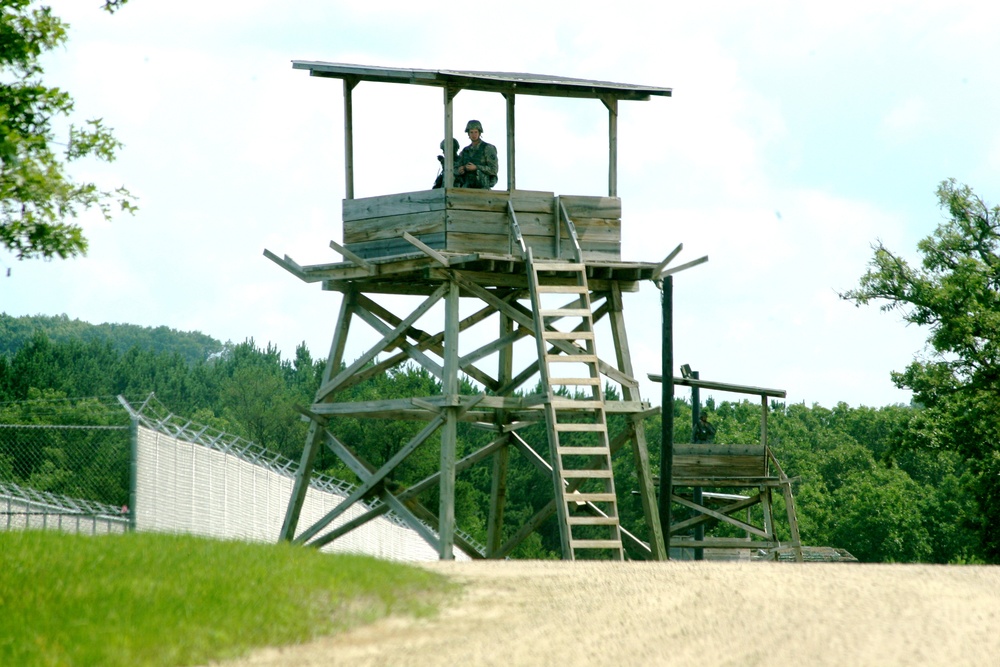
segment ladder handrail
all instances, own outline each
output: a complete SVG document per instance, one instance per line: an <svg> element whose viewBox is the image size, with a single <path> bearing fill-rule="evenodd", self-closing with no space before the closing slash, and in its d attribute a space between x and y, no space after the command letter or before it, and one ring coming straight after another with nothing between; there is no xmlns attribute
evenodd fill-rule
<svg viewBox="0 0 1000 667"><path fill-rule="evenodd" d="M577 262L583 263L582 247L581 248L577 232L574 224L569 216L564 204L561 199L557 197L557 204L559 210L557 214L558 218L556 222L556 233L557 239L560 235L559 222L563 220L566 224Z"/></svg>
<svg viewBox="0 0 1000 667"><path fill-rule="evenodd" d="M523 238L512 202L509 198L507 204L507 208L510 219L510 229L513 235L508 237L510 254L513 254L513 246L515 239L520 249L521 257L530 259L529 253Z"/></svg>

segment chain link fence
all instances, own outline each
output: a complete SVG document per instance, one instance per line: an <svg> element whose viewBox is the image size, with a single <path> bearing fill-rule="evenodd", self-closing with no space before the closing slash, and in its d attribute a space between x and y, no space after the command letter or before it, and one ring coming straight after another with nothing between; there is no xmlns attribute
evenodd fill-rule
<svg viewBox="0 0 1000 667"><path fill-rule="evenodd" d="M123 532L129 528L130 462L132 447L129 414L113 399L86 399L82 400L39 400L0 404L0 529L52 528L76 532Z"/></svg>
<svg viewBox="0 0 1000 667"><path fill-rule="evenodd" d="M298 463L250 441L172 414L152 394L143 400L130 402L124 398L39 400L0 404L0 529L54 529L92 534L150 530L189 533L222 538L276 541ZM437 552L391 512L336 541L329 550L361 552L397 560L434 560ZM353 484L317 473L311 479L305 514L316 520L354 491ZM456 531L482 553L484 549L468 533ZM375 499L364 507L374 509L382 502Z"/></svg>

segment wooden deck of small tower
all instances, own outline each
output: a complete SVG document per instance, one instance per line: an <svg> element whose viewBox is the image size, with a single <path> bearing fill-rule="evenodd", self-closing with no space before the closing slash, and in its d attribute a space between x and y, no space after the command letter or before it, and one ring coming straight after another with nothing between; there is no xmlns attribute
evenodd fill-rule
<svg viewBox="0 0 1000 667"><path fill-rule="evenodd" d="M629 347L622 296L661 274L664 264L621 259L622 205L617 195L617 118L619 101L670 95L670 89L526 74L398 69L297 61L292 65L315 76L342 79L345 99L346 197L343 203L343 239L329 243L345 260L307 267L265 250L266 255L298 278L343 295L322 385L304 413L311 423L280 538L319 547L390 510L436 547L441 559L453 559L455 546L473 557L504 558L553 514L558 518L563 557L667 558L642 421L659 412L642 399ZM452 99L463 89L501 93L507 102L506 188L491 190L453 188L354 198L352 95L360 81L436 86L443 90L445 143L452 143ZM580 98L605 105L609 118L608 193L595 196L517 189L515 178L515 98L522 94ZM341 443L327 427L332 420L342 417L424 421L427 426L379 467L360 458L349 443ZM362 481L352 496L312 526L297 525L319 447L329 447ZM465 469L493 459L487 543L481 550L455 524L455 480ZM337 400L344 390L403 363L416 363L441 381L441 395L361 402ZM553 487L552 501L521 526L507 527L504 513L509 456L524 456ZM612 460L624 446L632 449L648 532L632 536L620 526ZM441 439L439 472L403 490L382 483L403 460L431 438ZM472 422L494 433L489 445L457 460L456 429L459 422ZM359 321L366 324L364 354L352 361L343 358L349 336L356 336ZM545 423L546 442L530 442L522 436L525 424ZM382 502L347 522L341 517L348 508L376 498ZM458 393L462 373L483 388L478 396ZM420 495L435 485L440 490L437 508L426 507ZM389 308L381 295L407 295L410 306ZM622 430L609 432L608 414L626 414ZM622 400L605 401L604 383L617 385ZM606 320L610 338L601 341L594 324ZM523 342L533 350L526 362L516 347ZM462 317L459 302L475 302L475 308ZM452 157L445 151L444 173L452 173ZM526 384L539 377L541 392Z"/></svg>

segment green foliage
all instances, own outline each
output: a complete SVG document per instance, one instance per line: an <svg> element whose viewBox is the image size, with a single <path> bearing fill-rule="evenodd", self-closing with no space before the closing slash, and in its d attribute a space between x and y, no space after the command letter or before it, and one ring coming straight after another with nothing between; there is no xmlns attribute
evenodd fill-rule
<svg viewBox="0 0 1000 667"><path fill-rule="evenodd" d="M113 207L132 214L136 209L134 197L123 186L108 192L92 182L75 180L69 172L71 162L90 157L110 163L122 145L100 119L85 120L82 125L70 124L66 137L61 142L55 126L57 122L72 117L74 102L68 92L43 84L44 71L39 59L43 54L65 44L68 25L53 14L51 8L29 0L5 0L0 6L0 243L20 258L65 258L87 253L87 242L79 226L72 221L82 212L94 208L110 221ZM106 0L105 9L112 13L127 0Z"/></svg>
<svg viewBox="0 0 1000 667"><path fill-rule="evenodd" d="M991 462L1000 447L1000 370L1000 245L1000 206L990 207L967 186L944 180L936 191L940 205L949 218L917 245L923 260L915 267L879 243L866 274L861 278L859 287L841 296L860 305L880 301L882 310L900 312L907 323L927 327L927 350L903 371L891 375L897 386L913 390L915 403L921 407L901 441L901 447L931 451L955 451L969 464L982 518L982 544L991 560L1000 559L1000 542L990 536L990 527L1000 524L1000 506L990 500L990 489L996 480L990 478Z"/></svg>
<svg viewBox="0 0 1000 667"><path fill-rule="evenodd" d="M289 546L214 541L184 536L147 533L100 537L17 531L0 534L0 665L130 665L168 666L211 663L244 655L255 647L294 644L369 622L387 614L427 615L453 589L443 578L426 570L355 555L331 555Z"/></svg>
<svg viewBox="0 0 1000 667"><path fill-rule="evenodd" d="M207 360L210 356L219 354L224 348L220 341L199 332L183 332L163 326L151 327L120 323L91 324L77 319L69 319L66 315L46 316L40 315L14 317L0 312L0 357L12 356L28 343L39 330L53 342L67 342L74 341L86 343L94 341L110 343L115 350L122 352L135 348L154 353L177 353L189 364Z"/></svg>
<svg viewBox="0 0 1000 667"><path fill-rule="evenodd" d="M842 403L832 408L772 402L768 409L769 443L787 474L796 478L795 496L803 542L844 548L869 561L980 562L990 560L988 546L1000 540L981 504L1000 499L1000 459L994 456L975 462L952 450L917 448L909 444L926 425L927 409L903 406L853 408ZM109 419L105 401L65 400L67 396L127 396L140 401L152 391L173 412L246 438L297 460L308 428L295 407L311 404L325 367L302 344L288 361L271 345L261 348L252 340L223 346L219 354L190 363L175 352L166 329L160 351L135 347L120 352L112 340L55 340L38 330L8 358L0 354L0 423L104 424ZM81 435L55 431L44 445L26 449L16 443L0 449L0 474L3 478L118 505L127 501L127 443L73 442ZM380 467L424 427L422 420L335 418L330 422L331 432L371 465ZM503 541L508 540L552 499L552 482L516 451L510 450ZM368 401L435 396L441 392L439 381L424 369L406 364L338 392L336 401ZM485 544L494 459L488 458L458 475L455 513L460 527ZM719 444L754 444L760 440L761 406L758 401L708 402L702 409L716 429ZM628 445L614 457L621 525L642 538L648 535L638 491L635 455ZM407 488L439 471L441 438L431 437L386 479L388 489ZM558 525L553 517L511 555L515 557L552 558L559 553ZM466 423L458 424L457 455L461 458L488 444L495 434ZM690 442L692 406L679 398L674 403L674 442ZM652 474L659 473L662 419L654 416L645 423ZM355 482L353 473L326 448L320 448L316 470ZM548 455L544 424L536 423L516 431L543 456ZM434 485L415 499L436 514L439 493ZM624 415L611 414L608 420L612 437L626 426ZM460 390L466 394L479 391L464 381ZM778 499L777 516L784 516Z"/></svg>

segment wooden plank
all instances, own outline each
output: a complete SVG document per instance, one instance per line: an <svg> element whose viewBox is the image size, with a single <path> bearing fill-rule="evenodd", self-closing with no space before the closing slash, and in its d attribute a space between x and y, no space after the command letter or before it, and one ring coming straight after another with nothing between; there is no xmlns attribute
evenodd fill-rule
<svg viewBox="0 0 1000 667"><path fill-rule="evenodd" d="M592 217L601 218L622 218L622 208L621 199L617 197L609 197L566 195L561 195L560 199L572 219L576 222L576 218L588 218Z"/></svg>
<svg viewBox="0 0 1000 667"><path fill-rule="evenodd" d="M364 259L370 259L407 254L413 252L413 246L399 236L395 238L361 243L348 243L344 246ZM429 247L436 250L446 250L446 244L445 233L439 233L416 235L418 239ZM379 274L383 273L382 266L379 266ZM475 252L470 248L464 252Z"/></svg>
<svg viewBox="0 0 1000 667"><path fill-rule="evenodd" d="M701 456L679 455L674 453L673 475L674 479L697 477L761 477L766 476L763 457L732 455L707 455Z"/></svg>
<svg viewBox="0 0 1000 667"><path fill-rule="evenodd" d="M353 263L370 274L374 274L375 270L374 265L361 258L334 241L330 239L329 244L331 248L340 254L347 260Z"/></svg>
<svg viewBox="0 0 1000 667"><path fill-rule="evenodd" d="M445 189L435 189L408 193L392 194L356 199L348 199L343 201L343 218L344 222L426 211L432 211L445 210Z"/></svg>
<svg viewBox="0 0 1000 667"><path fill-rule="evenodd" d="M610 502L616 502L616 495L612 493L582 493L578 491L568 491L563 494L565 502L574 502L578 503L593 502L605 503Z"/></svg>
<svg viewBox="0 0 1000 667"><path fill-rule="evenodd" d="M403 230L416 235L445 232L446 214L443 210L431 212L420 212L348 222L344 221L344 242L348 244L401 237Z"/></svg>
<svg viewBox="0 0 1000 667"><path fill-rule="evenodd" d="M673 450L675 455L708 456L753 456L762 458L766 457L766 449L760 445L743 445L709 444L675 443Z"/></svg>
<svg viewBox="0 0 1000 667"><path fill-rule="evenodd" d="M700 540L670 539L670 547L683 548L706 548L729 549L767 549L780 547L780 543L776 541L769 541L749 540L738 538L711 538L704 540Z"/></svg>
<svg viewBox="0 0 1000 667"><path fill-rule="evenodd" d="M622 545L620 540L601 540L597 539L591 540L582 540L576 539L570 541L572 549L621 549Z"/></svg>
<svg viewBox="0 0 1000 667"><path fill-rule="evenodd" d="M406 241L420 250L429 257L435 260L436 262L445 267L449 267L449 260L407 232L403 232L402 235Z"/></svg>
<svg viewBox="0 0 1000 667"><path fill-rule="evenodd" d="M458 189L448 191L447 208L453 210L506 212L508 200L512 202L515 210L518 214L525 213L543 213L551 211L553 192L524 190L516 190L510 193L503 191Z"/></svg>
<svg viewBox="0 0 1000 667"><path fill-rule="evenodd" d="M446 230L450 232L499 235L507 236L510 232L510 220L508 211L484 211L450 210L446 214ZM518 225L523 233L544 234L552 235L552 215L515 212Z"/></svg>

